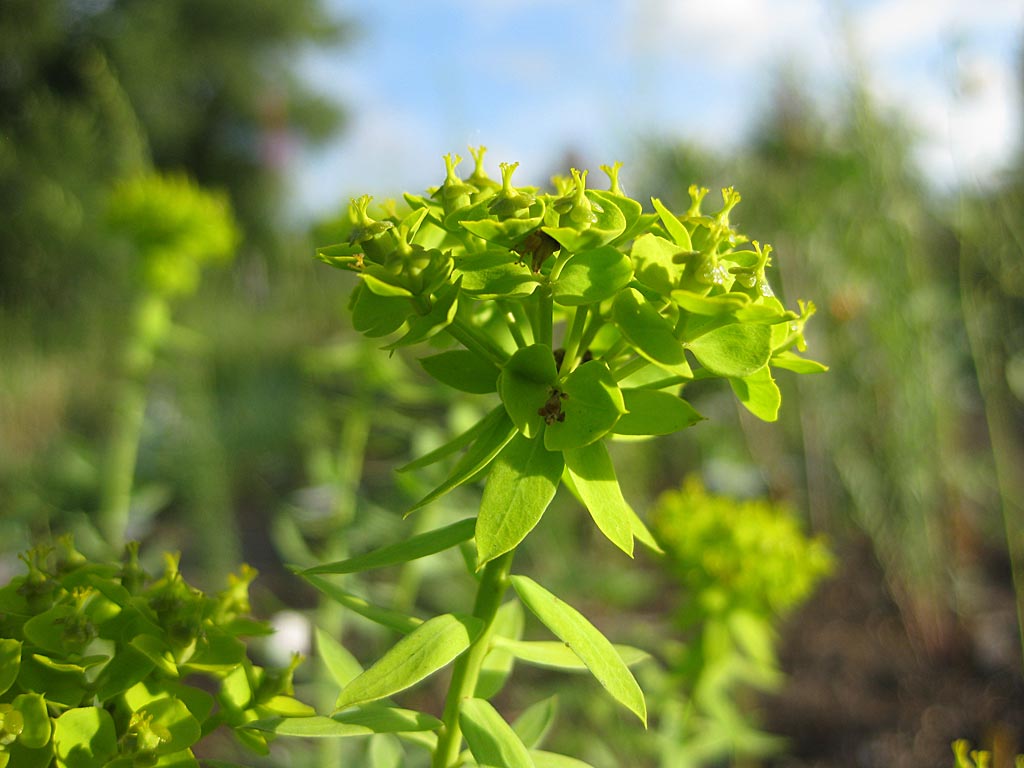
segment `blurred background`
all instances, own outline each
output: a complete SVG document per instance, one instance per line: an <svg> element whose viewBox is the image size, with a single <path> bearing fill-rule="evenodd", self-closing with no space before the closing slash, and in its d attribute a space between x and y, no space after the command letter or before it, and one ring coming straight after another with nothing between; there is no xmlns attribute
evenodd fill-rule
<svg viewBox="0 0 1024 768"><path fill-rule="evenodd" d="M268 655L308 645L310 616L366 661L389 639L326 608L281 565L341 557L473 512L478 490L403 522L400 512L437 477L395 475L391 469L443 440L480 413L481 405L435 390L414 361L382 354L350 331L345 309L352 279L311 259L313 248L336 240L349 196L399 197L443 181L442 155L484 143L492 176L499 160L522 163L516 182L546 185L550 175L622 160L626 192L685 209L689 184L737 187L744 199L731 218L742 232L776 248L774 284L787 305L813 299L819 311L808 327L809 354L831 366L825 375L784 378L781 420L767 426L739 413L729 392L696 386L686 392L708 421L664 441L619 446L626 496L675 546L667 559L621 563L562 497L529 540L521 562L614 637L655 651L661 662L642 679L661 711L646 737L582 687L534 670L499 701L512 714L544 692L561 690L563 717L552 744L597 766L924 766L952 764L951 740L967 737L1007 766L1024 745L1024 157L1021 152L1024 9L1010 1L912 0L639 0L456 0L419 4L292 0L4 0L0 5L0 580L21 572L16 554L49 535L72 530L84 551L99 552L121 536L140 539L154 564L163 549L180 550L189 579L211 589L244 560L259 568L256 608L283 628ZM458 563L441 561L349 586L384 601L432 611L471 600ZM338 756L284 744L258 765L329 765ZM126 183L172 173L180 184L141 209ZM221 257L201 270L158 251L159 238ZM427 686L419 695L432 708L442 693ZM303 682L317 696L314 664ZM711 531L701 519L733 521Z"/></svg>

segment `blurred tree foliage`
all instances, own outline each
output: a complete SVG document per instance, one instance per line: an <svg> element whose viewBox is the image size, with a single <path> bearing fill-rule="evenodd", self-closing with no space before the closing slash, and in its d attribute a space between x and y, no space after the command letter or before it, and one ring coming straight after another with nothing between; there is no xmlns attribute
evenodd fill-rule
<svg viewBox="0 0 1024 768"><path fill-rule="evenodd" d="M1004 361L1019 355L1021 334L1019 279L1021 199L1010 187L980 193L969 205L970 228L954 228L956 198L952 203L931 192L913 168L914 139L900 116L884 113L856 81L826 114L792 78L781 77L767 112L749 142L733 155L717 156L689 146L653 146L644 184L678 205L692 181L736 185L753 204L741 207L737 216L745 228L762 233L776 248L785 267L778 280L787 296L813 296L821 309L807 330L817 357L832 367L826 376L796 383L801 392L783 412L784 430L769 438L787 441L757 457L769 460L769 483L778 494L805 493L815 523L838 534L850 520L870 536L913 633L924 646L936 652L953 642L953 619L963 575L974 562L979 541L1002 539L993 463L982 410L992 401L975 371L995 358L968 338L961 288L983 286L984 341L998 344ZM1000 369L988 377L1017 412L996 422L1020 433L1020 399L1015 400ZM975 276L961 285L963 270Z"/></svg>
<svg viewBox="0 0 1024 768"><path fill-rule="evenodd" d="M123 271L102 227L102 208L110 181L151 166L187 172L205 186L227 189L244 231L246 252L272 256L278 236L281 162L289 144L325 139L340 125L342 111L309 91L294 72L294 60L305 46L341 43L349 29L330 17L319 0L34 0L6 0L0 4L0 232L0 306L10 324L19 315L34 339L51 330L54 339L77 340L65 318L73 313L79 330L106 307L116 310Z"/></svg>

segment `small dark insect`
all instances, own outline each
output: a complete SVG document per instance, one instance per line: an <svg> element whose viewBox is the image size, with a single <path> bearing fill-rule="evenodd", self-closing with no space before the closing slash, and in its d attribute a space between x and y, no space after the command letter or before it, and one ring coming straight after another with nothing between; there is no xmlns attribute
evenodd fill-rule
<svg viewBox="0 0 1024 768"><path fill-rule="evenodd" d="M549 397L544 406L538 409L537 413L543 417L546 424L550 425L556 422L565 422L565 414L562 410L561 405L562 401L567 399L569 395L554 387L549 387Z"/></svg>
<svg viewBox="0 0 1024 768"><path fill-rule="evenodd" d="M545 232L538 230L534 230L514 245L512 249L524 260L528 255L531 260L531 270L536 274L540 274L542 263L561 247L557 241Z"/></svg>

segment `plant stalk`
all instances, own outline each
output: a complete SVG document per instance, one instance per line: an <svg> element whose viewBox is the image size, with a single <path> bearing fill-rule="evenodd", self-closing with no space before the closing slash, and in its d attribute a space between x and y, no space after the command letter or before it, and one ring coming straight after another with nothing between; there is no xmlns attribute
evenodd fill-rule
<svg viewBox="0 0 1024 768"><path fill-rule="evenodd" d="M473 616L484 621L484 628L469 649L455 661L442 719L444 723L432 761L432 768L452 768L456 765L461 745L462 737L459 719L462 703L465 699L473 697L484 658L489 650L496 613L509 586L509 578L514 549L490 561L484 567L476 594Z"/></svg>

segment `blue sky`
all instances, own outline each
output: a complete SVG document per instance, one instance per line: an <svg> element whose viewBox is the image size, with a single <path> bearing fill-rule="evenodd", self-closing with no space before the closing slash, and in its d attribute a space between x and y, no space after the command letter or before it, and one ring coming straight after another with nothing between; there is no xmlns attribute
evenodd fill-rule
<svg viewBox="0 0 1024 768"><path fill-rule="evenodd" d="M335 211L351 196L367 192L385 197L439 183L443 176L442 155L452 150L467 158L466 144L486 144L493 175L500 160L521 161L517 182L541 184L562 166L569 151L584 168L622 159L625 178L643 140L653 137L685 139L723 150L743 139L770 98L773 75L783 67L796 71L827 110L853 60L860 62L873 92L883 104L903 110L920 136L918 160L937 184L985 182L1015 151L1020 132L1020 89L1016 82L1024 24L1024 5L1015 0L549 0L435 0L431 3L331 0L336 13L360 26L355 43L337 52L310 54L301 67L313 86L347 106L351 119L347 132L314 153L294 158L295 209L302 213Z"/></svg>

